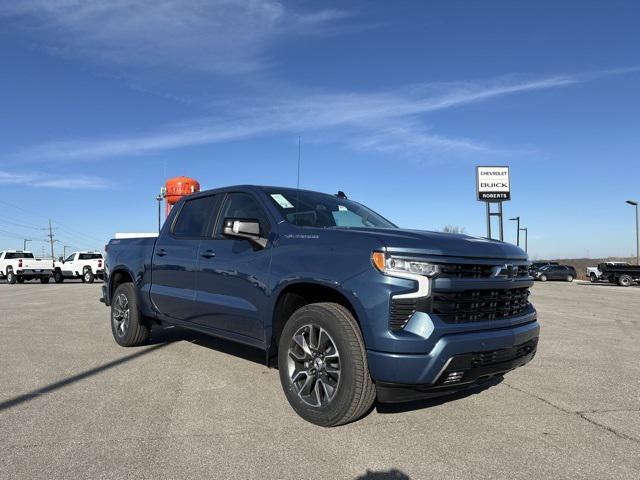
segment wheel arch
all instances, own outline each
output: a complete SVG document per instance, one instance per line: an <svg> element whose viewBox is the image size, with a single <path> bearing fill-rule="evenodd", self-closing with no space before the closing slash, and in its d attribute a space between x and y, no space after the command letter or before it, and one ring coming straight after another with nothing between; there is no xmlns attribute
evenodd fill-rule
<svg viewBox="0 0 640 480"><path fill-rule="evenodd" d="M271 321L271 325L267 329L267 337L269 340L270 350L274 353L276 352L279 339L284 326L293 313L300 308L311 303L326 302L330 302L339 304L345 307L353 316L362 332L362 327L360 323L361 315L358 313L359 307L355 302L349 299L345 293L338 288L322 283L310 281L300 281L287 285L278 292L272 312Z"/></svg>

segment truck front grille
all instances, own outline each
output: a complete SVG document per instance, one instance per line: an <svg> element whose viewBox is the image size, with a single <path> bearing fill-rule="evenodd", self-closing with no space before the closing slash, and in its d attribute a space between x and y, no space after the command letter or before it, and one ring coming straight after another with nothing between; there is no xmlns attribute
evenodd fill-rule
<svg viewBox="0 0 640 480"><path fill-rule="evenodd" d="M445 278L460 278L469 279L490 278L496 276L496 273L505 273L495 269L501 266L482 264L442 264L438 266L440 270L438 276ZM529 275L526 265L515 265L513 268L513 272L510 276L510 278L518 278L530 276Z"/></svg>
<svg viewBox="0 0 640 480"><path fill-rule="evenodd" d="M522 288L478 290L469 290L458 292L434 292L432 298L431 311L439 316L445 323L457 323L478 322L504 319L519 315L525 312L529 305L528 298L530 293L528 288Z"/></svg>

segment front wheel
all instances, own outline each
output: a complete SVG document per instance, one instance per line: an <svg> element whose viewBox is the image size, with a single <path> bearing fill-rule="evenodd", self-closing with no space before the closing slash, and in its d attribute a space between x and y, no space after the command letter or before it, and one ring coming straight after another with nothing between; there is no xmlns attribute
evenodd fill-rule
<svg viewBox="0 0 640 480"><path fill-rule="evenodd" d="M64 278L63 274L59 271L56 271L54 274L54 279L55 283L62 283L64 282Z"/></svg>
<svg viewBox="0 0 640 480"><path fill-rule="evenodd" d="M369 373L366 352L360 328L351 313L343 306L333 303L315 303L299 308L285 324L279 343L278 364L281 383L287 399L294 410L305 420L320 426L331 427L348 423L361 417L369 410L375 400L376 390Z"/></svg>
<svg viewBox="0 0 640 480"><path fill-rule="evenodd" d="M590 279L591 283L596 283L597 281L597 277L595 273L591 273L590 275Z"/></svg>
<svg viewBox="0 0 640 480"><path fill-rule="evenodd" d="M18 276L16 277L17 283L22 284L26 281L25 280L24 277L20 276Z"/></svg>
<svg viewBox="0 0 640 480"><path fill-rule="evenodd" d="M571 275L568 275L566 279L568 282L572 282L574 279L575 278Z"/></svg>
<svg viewBox="0 0 640 480"><path fill-rule="evenodd" d="M112 333L114 338L119 345L127 347L142 345L147 341L150 335L150 327L144 323L144 319L137 305L137 299L133 283L124 283L117 287L111 302L111 319Z"/></svg>
<svg viewBox="0 0 640 480"><path fill-rule="evenodd" d="M546 275L542 275L539 277L540 281L545 282L546 282L548 278L547 277Z"/></svg>

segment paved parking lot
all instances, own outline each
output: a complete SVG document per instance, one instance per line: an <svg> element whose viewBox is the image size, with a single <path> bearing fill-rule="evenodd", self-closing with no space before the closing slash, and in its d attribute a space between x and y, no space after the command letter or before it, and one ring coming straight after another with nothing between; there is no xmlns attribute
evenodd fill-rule
<svg viewBox="0 0 640 480"><path fill-rule="evenodd" d="M533 297L543 327L538 356L531 364L506 376L502 383L466 396L393 407L378 407L360 422L333 429L323 429L304 422L291 411L280 388L277 371L263 366L259 351L175 329L156 329L150 346L130 349L119 348L111 338L107 309L98 303L99 283L0 285L0 478L167 478L316 479L589 478L640 478L640 289L577 283L535 284Z"/></svg>

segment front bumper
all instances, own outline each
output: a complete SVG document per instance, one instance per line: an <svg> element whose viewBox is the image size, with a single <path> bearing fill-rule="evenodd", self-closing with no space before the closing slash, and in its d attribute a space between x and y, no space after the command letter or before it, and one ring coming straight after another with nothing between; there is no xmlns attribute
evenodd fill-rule
<svg viewBox="0 0 640 480"><path fill-rule="evenodd" d="M446 335L440 338L431 352L423 354L399 354L367 350L370 373L378 387L380 400L385 401L407 401L415 398L404 398L402 394L395 400L391 394L386 394L388 390L409 390L425 394L416 398L448 393L472 386L483 380L506 372L529 362L535 356L540 327L537 320L523 325L501 329ZM452 372L464 372L459 382L454 384L444 384L444 379ZM473 361L479 359L489 359L478 364Z"/></svg>

